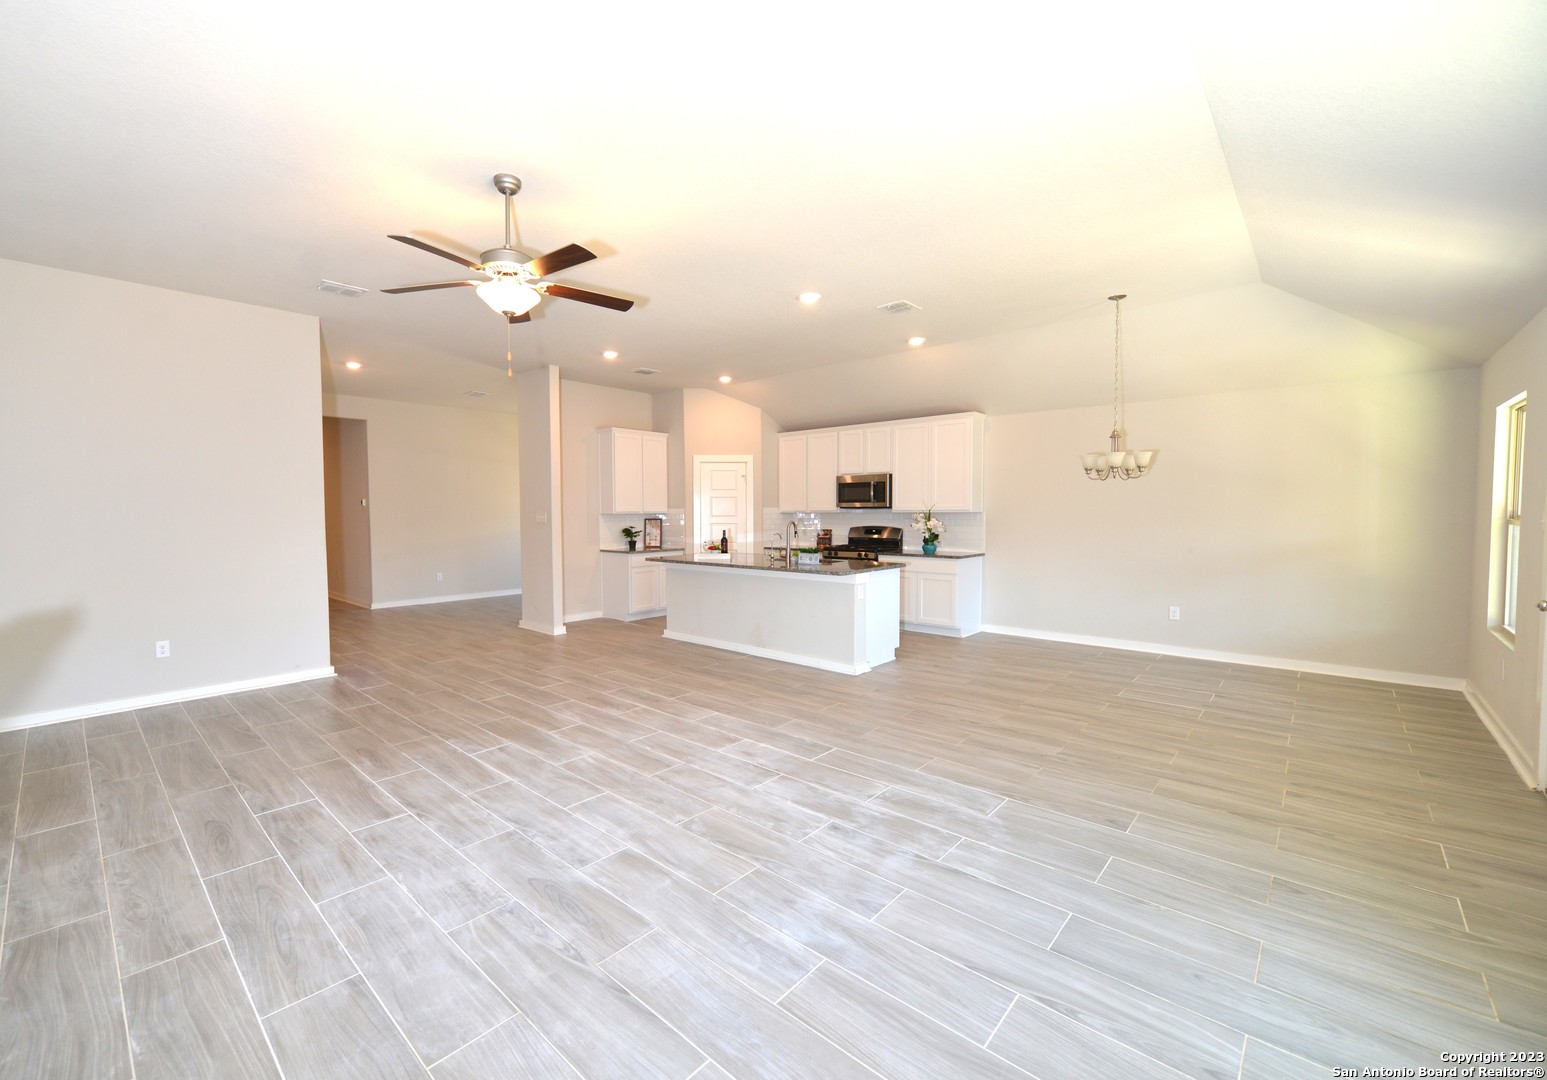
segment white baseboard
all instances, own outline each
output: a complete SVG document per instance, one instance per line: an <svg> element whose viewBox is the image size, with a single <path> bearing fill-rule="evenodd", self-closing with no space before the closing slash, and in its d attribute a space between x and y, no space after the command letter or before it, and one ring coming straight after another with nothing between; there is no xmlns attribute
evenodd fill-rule
<svg viewBox="0 0 1547 1080"><path fill-rule="evenodd" d="M562 624L556 626L534 623L524 619L517 624L519 628L536 632L551 636L565 635L566 627Z"/></svg>
<svg viewBox="0 0 1547 1080"><path fill-rule="evenodd" d="M1332 664L1320 662L1201 649L1145 642L989 625L983 625L984 632L1042 640L1056 641L1138 652L1361 679L1428 688L1465 691L1467 684L1464 679Z"/></svg>
<svg viewBox="0 0 1547 1080"><path fill-rule="evenodd" d="M599 610L572 614L566 614L565 619L566 623L585 621L602 618L604 614Z"/></svg>
<svg viewBox="0 0 1547 1080"><path fill-rule="evenodd" d="M1475 685L1468 681L1464 689L1465 696L1495 740L1500 746L1526 785L1534 790L1543 790L1533 769L1532 758L1517 741Z"/></svg>
<svg viewBox="0 0 1547 1080"><path fill-rule="evenodd" d="M335 676L335 668L327 666L279 675L186 689L17 716L0 719L0 730L12 730L39 726L67 720L103 715L289 684Z"/></svg>
<svg viewBox="0 0 1547 1080"><path fill-rule="evenodd" d="M459 594L372 603L370 607L374 610L379 609L436 604L469 600L520 595L523 590L519 588L507 590L498 590L465 594Z"/></svg>
<svg viewBox="0 0 1547 1080"><path fill-rule="evenodd" d="M328 595L330 599L352 606L368 610L371 606L370 602L354 598L343 594L329 591Z"/></svg>

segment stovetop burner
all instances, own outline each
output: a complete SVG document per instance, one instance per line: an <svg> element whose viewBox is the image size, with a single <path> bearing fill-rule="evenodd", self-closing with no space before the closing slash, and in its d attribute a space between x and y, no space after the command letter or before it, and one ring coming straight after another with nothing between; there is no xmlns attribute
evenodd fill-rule
<svg viewBox="0 0 1547 1080"><path fill-rule="evenodd" d="M900 554L902 550L903 530L895 526L855 526L850 529L847 543L828 549L828 557L877 561L890 554Z"/></svg>

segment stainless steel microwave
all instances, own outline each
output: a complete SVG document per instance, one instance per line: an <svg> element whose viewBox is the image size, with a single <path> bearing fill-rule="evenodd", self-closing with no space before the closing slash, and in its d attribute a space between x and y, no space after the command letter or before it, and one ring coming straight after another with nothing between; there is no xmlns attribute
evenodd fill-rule
<svg viewBox="0 0 1547 1080"><path fill-rule="evenodd" d="M868 509L875 508L892 508L892 474L888 473L838 475L836 479L837 491L836 505L840 508Z"/></svg>

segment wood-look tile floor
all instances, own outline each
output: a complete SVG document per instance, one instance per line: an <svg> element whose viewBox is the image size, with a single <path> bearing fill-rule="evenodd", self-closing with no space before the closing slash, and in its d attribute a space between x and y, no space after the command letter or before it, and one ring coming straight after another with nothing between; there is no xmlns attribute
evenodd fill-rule
<svg viewBox="0 0 1547 1080"><path fill-rule="evenodd" d="M905 634L897 662L862 678L832 675L663 640L660 623L582 622L556 640L518 630L519 601L491 600L333 615L335 679L0 734L0 1076L21 1078L641 1078L1306 1077L1342 1069L1444 1067L1444 1055L1547 1050L1547 799L1525 790L1462 697L1453 693L981 635L964 641Z"/></svg>

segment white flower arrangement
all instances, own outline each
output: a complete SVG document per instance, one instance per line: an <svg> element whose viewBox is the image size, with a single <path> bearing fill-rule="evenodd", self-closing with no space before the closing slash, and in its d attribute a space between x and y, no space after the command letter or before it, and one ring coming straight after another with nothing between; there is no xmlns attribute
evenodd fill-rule
<svg viewBox="0 0 1547 1080"><path fill-rule="evenodd" d="M943 521L933 517L932 506L925 510L914 515L911 527L922 532L923 543L937 543L941 534L947 529Z"/></svg>

